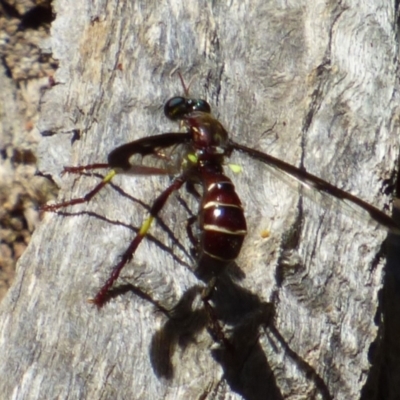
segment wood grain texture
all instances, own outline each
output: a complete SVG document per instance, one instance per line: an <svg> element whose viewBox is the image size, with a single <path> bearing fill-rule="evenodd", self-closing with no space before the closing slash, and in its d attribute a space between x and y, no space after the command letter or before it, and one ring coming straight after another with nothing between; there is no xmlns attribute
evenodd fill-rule
<svg viewBox="0 0 400 400"><path fill-rule="evenodd" d="M146 208L168 182L168 178L118 175L114 182L136 200L132 200L108 186L87 205L67 208L64 215L46 214L19 264L15 283L1 305L1 391L6 398L163 399L353 399L375 394L375 378L370 365L371 347L379 337L378 298L385 262L381 245L387 234L356 219L318 206L269 174L264 166L239 155L231 158L245 169L239 176L232 176L245 207L250 232L236 266L242 272L221 277L214 300L219 319L237 350L233 353L220 348L206 330L206 320L198 294L201 284L189 270L194 266L184 224L189 215L175 196L160 216L165 226L155 226L149 239L142 244L119 281L125 287L99 311L86 302L103 283L145 215ZM56 18L52 26L52 54L59 62L55 86L43 95L39 128L42 132L40 172L51 175L60 187L60 200L83 195L99 180L93 176L59 176L64 166L106 161L107 153L118 145L146 136L178 129L163 117L162 105L170 96L183 93L177 77L169 74L179 66L186 79L196 76L190 92L209 100L215 113L236 140L287 160L384 209L390 202L386 187L392 182L398 151L397 45L395 41L395 11L390 1L356 2L301 2L285 7L276 2L160 2L68 1L54 1ZM143 292L164 308L175 310L169 319L137 291ZM270 322L265 311L272 302L276 317ZM179 197L195 206L183 189Z"/></svg>

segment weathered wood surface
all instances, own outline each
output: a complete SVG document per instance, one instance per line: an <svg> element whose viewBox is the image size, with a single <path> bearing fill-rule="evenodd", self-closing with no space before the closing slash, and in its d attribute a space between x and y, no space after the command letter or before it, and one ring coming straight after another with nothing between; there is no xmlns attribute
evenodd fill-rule
<svg viewBox="0 0 400 400"><path fill-rule="evenodd" d="M111 188L105 189L87 205L68 208L65 216L46 213L18 267L15 283L1 305L1 391L5 398L170 399L226 398L267 399L350 399L375 397L377 379L368 358L372 344L378 338L377 309L385 261L380 247L387 234L349 216L322 209L267 173L264 167L241 156L232 159L245 167L242 175L233 177L248 217L249 235L237 265L245 276L238 279L223 277L215 295L217 312L237 349L233 354L218 348L206 329L198 295L191 304L192 290L201 284L189 270L193 264L184 227L188 214L174 197L160 216L172 233L156 225L151 238L143 243L119 283L133 285L165 308L193 305L193 311L176 312L180 319L169 319L148 300L124 289L99 311L86 302L103 283L145 215L145 209L168 182L167 178L118 176L114 182L138 201L132 201ZM156 2L124 2L56 1L52 37L53 56L60 61L55 86L43 96L40 129L44 134L39 169L60 184L60 200L85 194L99 179L95 177L60 176L63 166L105 162L107 153L116 146L143 136L178 129L161 115L164 100L183 91L176 76L169 75L178 65L187 79L196 75L191 92L209 100L216 114L235 139L298 165L384 209L391 197L382 194L392 181L398 150L397 45L395 41L395 11L390 1L349 2L344 6L326 2L298 3L289 9L267 2L194 2L163 4ZM276 315L271 324L262 316L268 302L273 302ZM192 203L183 190L180 197ZM260 236L268 228L270 238Z"/></svg>

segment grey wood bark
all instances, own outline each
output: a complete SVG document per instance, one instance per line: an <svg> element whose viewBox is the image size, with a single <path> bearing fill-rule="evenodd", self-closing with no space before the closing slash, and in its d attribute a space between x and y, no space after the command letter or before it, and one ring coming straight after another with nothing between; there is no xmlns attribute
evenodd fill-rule
<svg viewBox="0 0 400 400"><path fill-rule="evenodd" d="M46 214L18 266L15 283L1 305L0 368L0 390L4 398L157 399L282 399L337 399L374 398L375 378L369 359L371 347L379 337L378 299L385 263L381 246L386 233L354 216L338 213L334 207L307 199L268 172L265 167L240 155L231 158L243 166L243 173L232 177L247 212L249 233L234 273L222 275L215 294L216 313L236 351L223 350L207 331L198 289L202 284L191 271L194 265L184 224L189 214L179 203L179 196L193 207L193 200L182 190L161 213L162 224L156 224L149 239L142 244L119 281L124 287L99 311L87 302L106 279L145 216L146 208L170 181L166 177L117 176L114 182L135 201L108 186L88 204L69 208L62 214ZM42 133L40 171L51 176L61 188L59 201L86 194L99 180L96 176L60 176L64 166L105 162L109 151L119 145L144 136L178 129L163 117L162 104L171 96L183 93L178 78L169 74L179 67L187 80L196 75L190 93L209 100L217 116L236 140L296 164L383 209L391 202L384 190L392 180L398 153L398 121L396 17L392 2L297 2L291 6L270 2L141 2L65 1L53 2L57 17L52 26L52 51L60 65L55 78L57 84L43 95L39 127ZM169 318L153 304L171 309L178 304ZM264 313L271 302L276 316L271 320Z"/></svg>

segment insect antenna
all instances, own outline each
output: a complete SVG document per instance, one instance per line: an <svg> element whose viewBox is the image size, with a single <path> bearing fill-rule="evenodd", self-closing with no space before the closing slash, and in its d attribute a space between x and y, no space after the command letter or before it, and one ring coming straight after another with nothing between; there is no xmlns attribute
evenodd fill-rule
<svg viewBox="0 0 400 400"><path fill-rule="evenodd" d="M178 69L177 73L181 82L184 92L185 96L188 97L189 97L189 90L192 83L194 81L195 75L191 78L188 85L186 86L185 82L182 75L180 71Z"/></svg>

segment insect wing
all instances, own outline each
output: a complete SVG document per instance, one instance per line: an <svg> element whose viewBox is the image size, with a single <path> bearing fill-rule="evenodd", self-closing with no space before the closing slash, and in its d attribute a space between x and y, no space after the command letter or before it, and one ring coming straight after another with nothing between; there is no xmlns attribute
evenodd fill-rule
<svg viewBox="0 0 400 400"><path fill-rule="evenodd" d="M182 150L177 150L183 147L185 143L189 141L189 136L185 133L166 133L158 135L142 138L137 140L120 146L115 149L109 154L108 159L109 165L113 168L121 168L126 173L145 175L170 174L176 173L179 169L178 161L181 157Z"/></svg>

